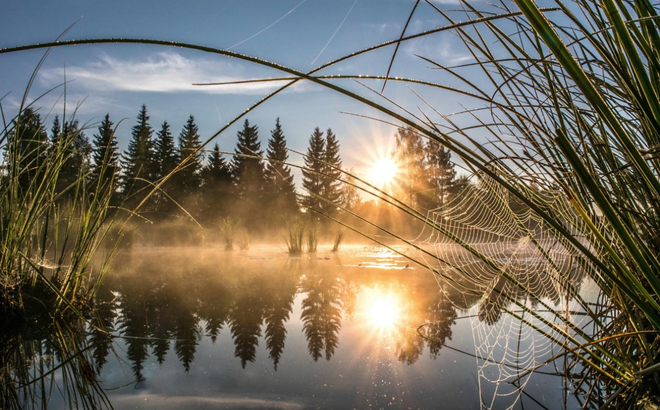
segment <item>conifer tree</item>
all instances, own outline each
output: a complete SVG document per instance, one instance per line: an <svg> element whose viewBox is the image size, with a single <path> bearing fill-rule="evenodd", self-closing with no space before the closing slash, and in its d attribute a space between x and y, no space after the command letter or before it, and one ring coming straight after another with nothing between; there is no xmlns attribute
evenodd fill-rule
<svg viewBox="0 0 660 410"><path fill-rule="evenodd" d="M342 162L339 152L340 148L336 137L329 128L326 133L325 149L323 157L323 184L322 195L328 202L324 201L322 210L326 215L333 216L337 214L337 206L341 205L342 195L342 183L340 179L342 174L341 170Z"/></svg>
<svg viewBox="0 0 660 410"><path fill-rule="evenodd" d="M158 181L172 172L178 164L178 154L168 122L164 121L161 127L161 130L157 132L154 144L154 180ZM159 211L166 214L173 209L173 204L168 196L171 192L174 185L176 176L173 176L161 186L160 190L155 193L154 201L158 210Z"/></svg>
<svg viewBox="0 0 660 410"><path fill-rule="evenodd" d="M302 205L306 208L322 211L324 206L324 201L320 198L323 194L324 187L322 174L325 168L323 162L325 155L325 145L326 141L323 137L323 132L317 127L311 135L309 140L309 144L304 161L305 166L302 171L303 177L302 184L305 192L302 198Z"/></svg>
<svg viewBox="0 0 660 410"><path fill-rule="evenodd" d="M51 137L51 152L59 152L63 157L63 162L60 168L56 185L56 191L59 193L66 192L62 197L64 200L73 198L72 197L80 186L77 184L85 182L83 178L89 169L90 165L90 155L92 151L92 147L84 133L81 129L77 120L73 120L64 122L61 128L57 127L59 124L59 119L56 115L53 128L54 131Z"/></svg>
<svg viewBox="0 0 660 410"><path fill-rule="evenodd" d="M113 127L113 123L109 118L109 114L106 115L98 129L98 133L94 135L92 153L92 165L91 180L94 185L92 189L96 189L97 185L106 189L114 190L118 183L119 175L119 159L118 144Z"/></svg>
<svg viewBox="0 0 660 410"><path fill-rule="evenodd" d="M356 209L359 205L361 201L359 193L358 188L351 184L356 184L357 182L354 176L356 172L354 168L350 167L346 172L344 179L347 183L343 184L342 193L342 206L351 211Z"/></svg>
<svg viewBox="0 0 660 410"><path fill-rule="evenodd" d="M424 142L420 134L410 127L399 128L396 137L396 151L394 154L400 169L400 175L399 179L401 188L401 196L404 201L412 206L419 208L425 208L427 205L424 200L424 196L429 188L428 184L428 180L425 174L425 159L426 151Z"/></svg>
<svg viewBox="0 0 660 410"><path fill-rule="evenodd" d="M178 141L178 158L179 162L186 161L185 166L178 172L176 177L177 185L177 194L179 198L184 199L192 195L197 193L201 185L201 174L203 166L203 152L199 151L195 152L201 145L199 131L198 127L195 123L194 116L190 115L179 136Z"/></svg>
<svg viewBox="0 0 660 410"><path fill-rule="evenodd" d="M203 213L207 218L211 218L226 214L230 198L232 193L231 174L229 166L220 153L218 144L216 143L206 165L203 170L202 174L203 204Z"/></svg>
<svg viewBox="0 0 660 410"><path fill-rule="evenodd" d="M232 175L236 196L239 202L238 213L244 224L249 229L258 227L266 216L261 212L263 208L264 176L264 166L262 161L263 153L258 137L258 126L250 126L247 118L244 123L244 128L237 133L238 141L235 150L236 155L232 158ZM253 158L245 157L246 155L259 158Z"/></svg>
<svg viewBox="0 0 660 410"><path fill-rule="evenodd" d="M204 168L204 181L203 186L209 186L218 182L227 182L231 181L231 175L229 166L220 152L218 144L216 143L210 156L209 157L208 163Z"/></svg>
<svg viewBox="0 0 660 410"><path fill-rule="evenodd" d="M436 208L442 206L449 200L452 193L452 187L456 174L453 163L451 161L451 153L443 146L436 141L432 140L428 140L426 144L426 158L427 172L430 189L428 197L428 208Z"/></svg>
<svg viewBox="0 0 660 410"><path fill-rule="evenodd" d="M54 118L53 123L51 129L51 148L53 147L54 143L58 142L60 140L60 136L62 131L62 126L59 119L59 116L56 114Z"/></svg>
<svg viewBox="0 0 660 410"><path fill-rule="evenodd" d="M123 166L124 170L122 185L122 190L125 195L133 195L132 203L139 202L149 191L147 181L153 181L154 172L154 145L152 137L153 130L148 123L149 117L147 114L146 104L142 106L137 118L138 122L132 129L132 137L124 154Z"/></svg>
<svg viewBox="0 0 660 410"><path fill-rule="evenodd" d="M47 144L47 135L43 127L40 116L37 112L30 108L26 108L22 112L17 124L13 124L16 127L11 135L11 142L5 154L7 163L11 165L9 169L17 173L20 187L24 190L39 176L39 169L45 159Z"/></svg>
<svg viewBox="0 0 660 410"><path fill-rule="evenodd" d="M244 198L250 195L257 195L260 197L263 190L264 178L264 167L260 158L248 158L242 155L262 157L263 153L258 137L258 126L251 126L246 118L243 130L237 133L238 139L237 145L235 149L236 156L232 158L232 173L234 181L238 191L239 198Z"/></svg>
<svg viewBox="0 0 660 410"><path fill-rule="evenodd" d="M267 153L267 160L265 168L265 174L268 199L269 203L273 204L272 208L281 216L285 219L297 213L298 209L296 198L295 186L290 167L285 163L289 159L285 137L278 118L277 117L275 128L271 132L271 138L269 139Z"/></svg>
<svg viewBox="0 0 660 410"><path fill-rule="evenodd" d="M164 120L160 131L158 131L154 145L156 166L155 179L159 180L172 172L176 167L178 163L178 157L172 134L168 123Z"/></svg>

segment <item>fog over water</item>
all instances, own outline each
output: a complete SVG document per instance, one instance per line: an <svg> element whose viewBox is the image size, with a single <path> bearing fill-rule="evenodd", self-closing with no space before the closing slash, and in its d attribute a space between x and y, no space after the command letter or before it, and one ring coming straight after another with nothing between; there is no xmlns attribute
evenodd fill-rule
<svg viewBox="0 0 660 410"><path fill-rule="evenodd" d="M515 402L513 386L495 386L479 380L478 368L485 362L476 359L473 334L478 298L470 298L435 280L429 270L413 267L403 257L379 247L347 246L336 254L321 246L318 252L291 258L283 247L253 247L248 251L227 252L216 248L135 248L116 259L114 272L104 285L107 302L101 310L109 332L121 336L114 341L114 352L97 346L94 357L101 369L99 379L115 408L400 408L434 408L471 409L479 407L479 395L489 398L499 393L491 408L505 408ZM543 408L533 401L562 400L561 377L539 375L527 390L534 400L523 396L524 408Z"/></svg>

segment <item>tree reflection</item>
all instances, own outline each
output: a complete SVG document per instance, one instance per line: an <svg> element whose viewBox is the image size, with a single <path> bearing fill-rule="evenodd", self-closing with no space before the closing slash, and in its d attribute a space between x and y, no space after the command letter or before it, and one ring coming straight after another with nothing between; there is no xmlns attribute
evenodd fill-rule
<svg viewBox="0 0 660 410"><path fill-rule="evenodd" d="M121 301L121 315L119 318L119 328L120 334L125 338L127 359L131 362L131 366L136 382L140 382L144 380L142 373L144 366L144 362L148 356L148 328L147 311L144 305L144 300L139 297L135 298L122 296Z"/></svg>
<svg viewBox="0 0 660 410"><path fill-rule="evenodd" d="M446 294L454 289L450 287L445 287L441 292L437 292L434 302L428 305L427 313L428 317L428 324L419 330L426 339L431 357L437 358L441 349L452 336L452 327L456 324L457 313L451 301L447 298Z"/></svg>
<svg viewBox="0 0 660 410"><path fill-rule="evenodd" d="M113 341L110 336L115 330L115 325L114 320L116 316L117 305L113 295L108 293L104 296L105 302L101 298L97 305L94 320L92 321L93 325L90 329L89 341L92 346L94 346L92 354L96 367L96 371L99 375L103 367L107 362L109 354L112 348Z"/></svg>
<svg viewBox="0 0 660 410"><path fill-rule="evenodd" d="M256 355L256 350L261 332L261 325L264 314L264 309L262 297L263 292L257 288L258 282L253 280L245 282L241 288L242 290L236 299L231 311L229 326L235 346L235 351L234 356L240 358L242 367L245 368L247 362L254 362Z"/></svg>
<svg viewBox="0 0 660 410"><path fill-rule="evenodd" d="M308 350L315 362L325 353L326 360L330 360L338 345L339 341L338 333L341 328L342 311L343 303L342 298L345 287L345 282L340 276L339 270L322 270L317 268L316 264L312 263L301 280L301 292L306 294L302 304L303 331L308 342Z"/></svg>
<svg viewBox="0 0 660 410"><path fill-rule="evenodd" d="M266 328L265 333L266 345L269 352L269 356L273 361L274 369L276 370L285 346L286 331L285 324L288 320L293 308L293 304L297 289L297 283L298 277L290 264L288 264L278 273L279 281L274 283L278 286L271 286L266 294L265 308L264 311Z"/></svg>
<svg viewBox="0 0 660 410"><path fill-rule="evenodd" d="M116 299L99 305L100 328L123 336L126 347L126 355L137 381L144 381L144 366L151 354L159 364L164 363L171 348L186 372L190 371L202 336L215 343L223 328L228 328L234 345L234 356L239 359L242 368L257 360L257 348L262 337L276 371L284 355L287 329L297 293L302 295L300 309L303 332L309 353L315 362L320 358L331 359L339 345L343 320L365 321L367 331L387 331L396 359L411 365L420 359L426 347L431 358L438 357L444 344L452 338L452 329L457 319L456 302L475 304L478 298L465 299L465 294L446 286L441 290L432 278L422 275L404 275L399 271L382 271L340 266L338 259L331 264L315 260L290 260L280 266L243 260L227 260L221 265L215 264L187 263L184 258L181 262L151 266L147 260L129 268L140 275L131 274L109 285L118 295ZM103 366L112 347L109 341L102 342L102 331L91 331L90 338L95 344L93 355L97 370ZM366 318L359 315L366 299L372 298L370 308L379 318ZM480 308L485 306L482 296Z"/></svg>

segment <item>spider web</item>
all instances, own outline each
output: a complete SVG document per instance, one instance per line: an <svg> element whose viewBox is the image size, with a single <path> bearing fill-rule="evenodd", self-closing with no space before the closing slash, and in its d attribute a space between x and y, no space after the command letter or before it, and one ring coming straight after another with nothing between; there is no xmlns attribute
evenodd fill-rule
<svg viewBox="0 0 660 410"><path fill-rule="evenodd" d="M480 175L478 184L470 184L455 200L428 213L429 224L414 241L437 256L425 261L446 277L453 290L472 300L479 298L475 306L455 304L456 309L469 310L478 368L478 380L482 408L514 408L521 398L527 385L537 370L563 376L568 369L565 360L555 360L547 366L539 366L567 347L575 347L567 339L582 341L574 330L585 325L587 320L584 314L590 308L579 291L587 276L598 281L597 272L579 251L535 212L486 176ZM547 187L543 190L531 188L525 190L526 198L543 210L552 211L555 219L585 246L589 247L589 232L562 193Z"/></svg>

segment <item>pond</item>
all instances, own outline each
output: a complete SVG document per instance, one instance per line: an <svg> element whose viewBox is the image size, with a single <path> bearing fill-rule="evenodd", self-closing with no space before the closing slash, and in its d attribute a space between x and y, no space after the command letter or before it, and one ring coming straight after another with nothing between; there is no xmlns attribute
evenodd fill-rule
<svg viewBox="0 0 660 410"><path fill-rule="evenodd" d="M489 320L477 296L460 291L392 251L379 247L349 246L334 254L324 250L291 258L284 248L256 247L247 251L228 252L213 248L137 248L119 255L101 293L95 324L105 331L86 326L85 354L95 374L88 374L89 381L96 381L114 408L167 409L190 408L336 409L365 408L437 409L518 408L576 408L580 405L556 367L547 366L517 382L525 384L507 383L527 362L530 351L538 364L556 353L548 342L542 343L504 315ZM23 401L46 397L49 409L74 407L76 394L62 387L50 388L47 393L36 390ZM47 374L46 378L57 386L70 383L66 371ZM55 361L62 362L65 355L55 355ZM497 364L504 360L521 366ZM35 354L47 357L49 352Z"/></svg>

